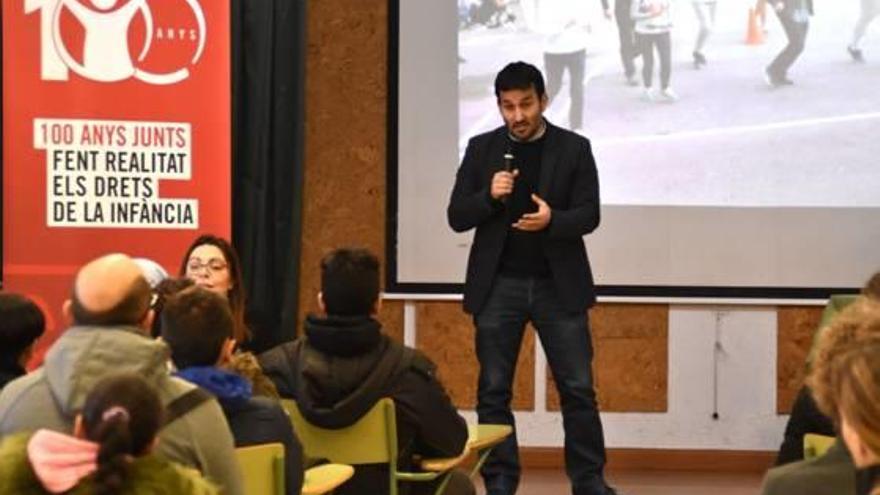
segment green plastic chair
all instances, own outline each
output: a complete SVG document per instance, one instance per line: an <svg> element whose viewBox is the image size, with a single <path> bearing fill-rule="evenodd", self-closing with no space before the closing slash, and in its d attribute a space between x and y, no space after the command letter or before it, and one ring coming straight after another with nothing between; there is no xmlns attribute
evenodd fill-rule
<svg viewBox="0 0 880 495"><path fill-rule="evenodd" d="M477 452L477 459L470 473L471 477L475 476L486 460L492 449L507 438L511 434L513 430L510 425L496 424L468 424L469 434L468 447L473 451Z"/></svg>
<svg viewBox="0 0 880 495"><path fill-rule="evenodd" d="M263 444L236 448L236 454L242 473L244 488L244 492L250 495L285 495L284 458L284 446L280 443ZM351 466L339 464L327 464L305 470L303 486L301 493L305 495L320 495L330 492L352 477L354 471Z"/></svg>
<svg viewBox="0 0 880 495"><path fill-rule="evenodd" d="M835 437L811 433L804 434L804 459L809 460L823 456L835 442Z"/></svg>
<svg viewBox="0 0 880 495"><path fill-rule="evenodd" d="M442 479L434 494L439 495L443 493L453 468L466 456L467 450L459 457L437 465L441 470L426 472L403 472L397 470L398 460L395 407L391 398L383 398L355 424L341 429L326 429L310 424L301 414L294 400L282 400L282 404L290 416L295 430L303 446L306 457L313 459L326 459L332 462L353 465L386 463L389 467L389 495L398 495L398 481L417 482L425 482Z"/></svg>
<svg viewBox="0 0 880 495"><path fill-rule="evenodd" d="M235 448L238 462L241 468L245 494L285 495L284 458L284 446L280 443L270 443L258 445Z"/></svg>

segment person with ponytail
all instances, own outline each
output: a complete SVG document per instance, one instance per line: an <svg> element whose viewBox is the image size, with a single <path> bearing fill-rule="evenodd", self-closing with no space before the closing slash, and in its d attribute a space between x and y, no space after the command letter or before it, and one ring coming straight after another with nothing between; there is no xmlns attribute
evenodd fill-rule
<svg viewBox="0 0 880 495"><path fill-rule="evenodd" d="M73 436L43 428L34 433L19 433L6 437L0 445L0 493L30 494L111 495L142 495L171 493L186 495L214 495L220 492L194 470L177 465L150 453L157 442L157 434L163 424L163 407L156 391L148 382L136 374L129 373L109 376L96 384L86 399L82 411L75 419Z"/></svg>

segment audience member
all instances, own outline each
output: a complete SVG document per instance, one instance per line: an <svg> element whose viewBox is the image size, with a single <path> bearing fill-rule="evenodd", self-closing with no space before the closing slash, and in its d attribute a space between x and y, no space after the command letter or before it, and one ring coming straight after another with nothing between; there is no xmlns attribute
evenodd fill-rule
<svg viewBox="0 0 880 495"><path fill-rule="evenodd" d="M162 422L163 408L156 390L146 380L135 374L109 375L97 383L86 398L82 410L74 421L73 436L42 428L35 433L23 432L6 437L0 446L0 494L46 494L65 493L73 495L111 495L172 493L178 495L210 495L220 493L193 470L180 467L151 453Z"/></svg>
<svg viewBox="0 0 880 495"><path fill-rule="evenodd" d="M835 358L851 349L871 345L880 345L880 304L867 298L861 298L844 309L820 335L807 384L812 388L812 395L820 405L833 403L828 390L830 364ZM795 462L769 470L765 478L762 494L767 495L784 495L796 493L806 495L842 495L855 493L855 475L853 460L840 440L823 456L814 459ZM826 415L831 408L823 407ZM835 427L840 427L839 421L835 421ZM836 415L831 415L832 420L836 420Z"/></svg>
<svg viewBox="0 0 880 495"><path fill-rule="evenodd" d="M244 446L275 442L281 442L285 448L285 462L286 492L291 495L299 495L303 479L302 449L294 434L290 420L281 406L276 402L266 398L253 396L251 385L245 378L219 367L230 359L235 342L232 338L234 323L228 304L220 295L199 287L191 287L169 297L165 302L161 317L162 339L170 346L172 359L178 371L177 375L199 386L217 397L229 423L237 446Z"/></svg>
<svg viewBox="0 0 880 495"><path fill-rule="evenodd" d="M834 436L836 432L831 420L818 409L808 386L804 384L798 392L791 411L786 427L783 441L777 456L776 465L780 466L785 464L802 460L804 456L803 445L804 434L811 433L829 436ZM816 332L806 363L807 372L809 371L817 347L816 343L827 328L829 323L850 304L856 300L855 296L849 297L832 296L829 300L822 315L822 323ZM861 292L862 296L880 301L880 271L867 282Z"/></svg>
<svg viewBox="0 0 880 495"><path fill-rule="evenodd" d="M855 494L860 495L880 495L880 338L875 337L871 343L846 346L834 352L834 356L817 368L810 378L820 408L840 425L841 435L850 453L856 469L855 478Z"/></svg>
<svg viewBox="0 0 880 495"><path fill-rule="evenodd" d="M220 295L228 301L235 324L233 336L239 346L245 345L251 338L251 333L246 323L245 316L246 309L245 294L239 259L232 245L224 239L214 235L206 234L195 239L187 250L181 264L179 275L193 280L196 284Z"/></svg>
<svg viewBox="0 0 880 495"><path fill-rule="evenodd" d="M45 332L45 319L41 310L29 299L21 295L10 293L0 293L0 390L9 382L25 374L25 367L33 352L36 341Z"/></svg>
<svg viewBox="0 0 880 495"><path fill-rule="evenodd" d="M381 397L391 397L396 405L399 467L404 470L414 470L412 455L449 457L460 455L467 441L467 427L437 378L435 365L420 352L397 343L382 332L380 323L374 318L379 309L379 261L373 254L361 249L339 249L326 256L321 262L321 291L318 295L318 303L325 315L309 315L304 324L304 336L293 342L283 344L261 355L260 361L267 375L274 380L282 396L296 400L305 418L317 426L334 429L351 425L368 411ZM384 468L367 466L357 468L353 479L337 491L343 494L388 492L388 475ZM476 493L468 477L456 472L447 488L447 494ZM434 483L413 483L400 486L404 493L434 493Z"/></svg>
<svg viewBox="0 0 880 495"><path fill-rule="evenodd" d="M160 433L157 452L167 458L198 469L207 477L218 484L227 495L242 494L241 476L235 459L232 435L219 406L215 400L192 401L200 389L168 374L167 363L170 354L166 344L147 337L154 314L150 307L151 291L138 266L127 255L111 254L88 263L77 272L71 297L64 305L63 313L72 324L49 349L42 367L9 383L0 393L0 435L42 428L68 433L72 431L76 414L82 409L86 397L98 381L114 372L129 372L139 374L158 389L160 397L170 412Z"/></svg>

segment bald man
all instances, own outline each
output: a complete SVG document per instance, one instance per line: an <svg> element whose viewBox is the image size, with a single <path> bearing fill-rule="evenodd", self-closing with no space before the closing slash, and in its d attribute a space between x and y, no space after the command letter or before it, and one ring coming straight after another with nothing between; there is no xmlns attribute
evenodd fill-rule
<svg viewBox="0 0 880 495"><path fill-rule="evenodd" d="M147 337L154 315L150 305L152 294L139 266L125 254L110 254L89 262L77 273L70 299L64 303L63 313L71 325L48 350L42 367L27 375L11 382L0 392L0 436L19 431L45 428L68 433L72 432L73 420L94 384L109 373L132 372L144 377L156 387L172 418L160 433L159 453L170 459L198 469L209 479L222 487L225 494L243 495L240 473L235 459L233 439L223 413L215 399L204 397L192 384L169 375L167 364L170 352L165 344Z"/></svg>

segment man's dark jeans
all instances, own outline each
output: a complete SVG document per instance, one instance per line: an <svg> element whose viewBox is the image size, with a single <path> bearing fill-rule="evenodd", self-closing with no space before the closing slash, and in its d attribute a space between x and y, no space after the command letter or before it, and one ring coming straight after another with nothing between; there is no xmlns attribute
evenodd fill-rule
<svg viewBox="0 0 880 495"><path fill-rule="evenodd" d="M480 423L497 423L514 425L514 418L510 407L515 367L526 323L532 321L545 353L561 398L565 443L566 469L575 494L604 494L603 468L605 461L604 439L592 382L591 363L593 353L587 314L567 312L561 305L553 281L548 278L526 278L497 276L485 306L475 317L477 354L480 364L477 413ZM489 494L514 494L520 478L520 468L515 430L514 434L496 448L481 471Z"/></svg>

